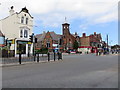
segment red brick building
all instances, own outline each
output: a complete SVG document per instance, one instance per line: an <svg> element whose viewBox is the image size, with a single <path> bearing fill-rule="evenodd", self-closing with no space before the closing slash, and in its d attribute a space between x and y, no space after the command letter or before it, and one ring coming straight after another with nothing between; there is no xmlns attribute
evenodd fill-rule
<svg viewBox="0 0 120 90"><path fill-rule="evenodd" d="M36 48L37 49L41 49L43 47L48 47L46 48L53 50L51 49L58 48L59 47L60 39L63 37L59 34L57 34L53 31L54 32L48 32L50 31L46 32L48 33L44 32L42 34L38 34L34 37L36 37L38 42L37 41Z"/></svg>
<svg viewBox="0 0 120 90"><path fill-rule="evenodd" d="M46 47L50 49L58 48L67 51L65 50L72 49L73 49L73 45L75 41L76 40L79 44L80 46L80 39L78 35L76 34L78 33L72 34L71 35L69 28L70 24L66 23L65 23L63 24L62 25L62 35L58 34L57 34L54 32L49 32L49 30L46 34L46 32L41 33L43 34L38 34L35 36L38 40L37 44L36 45L36 49L41 49L42 47Z"/></svg>
<svg viewBox="0 0 120 90"><path fill-rule="evenodd" d="M86 36L86 32L85 34L84 32L82 37L80 37L80 41L81 45L79 48L79 51L84 52L93 52L91 53L97 52L95 51L99 48L101 48L102 44L101 46L102 42L102 39L101 34L96 34L96 32L93 32L95 33L88 36Z"/></svg>
<svg viewBox="0 0 120 90"><path fill-rule="evenodd" d="M36 45L36 49L41 49L42 47L46 47L50 49L51 49L51 50L56 48L61 49L65 51L70 49L74 49L73 46L76 40L78 42L79 50L78 48L79 52L81 50L87 52L87 51L90 52L96 52L95 50L98 48L100 48L102 43L102 39L101 34L96 34L96 32L93 32L95 33L88 36L86 36L86 33L83 33L82 37L79 37L77 33L73 34L70 33L70 24L65 22L65 23L62 24L62 34L63 35L57 34L54 32L48 32L50 31L46 32L48 33L44 32L41 34L37 34L36 37L38 39L38 43Z"/></svg>
<svg viewBox="0 0 120 90"><path fill-rule="evenodd" d="M78 35L76 34L78 33L72 34L71 34L69 29L71 28L69 26L71 25L67 23L63 23L65 24L62 24L62 29L63 33L62 38L63 36L62 40L63 38L63 46L64 50L73 49L73 45L75 41L75 40L79 43L80 43L80 39Z"/></svg>

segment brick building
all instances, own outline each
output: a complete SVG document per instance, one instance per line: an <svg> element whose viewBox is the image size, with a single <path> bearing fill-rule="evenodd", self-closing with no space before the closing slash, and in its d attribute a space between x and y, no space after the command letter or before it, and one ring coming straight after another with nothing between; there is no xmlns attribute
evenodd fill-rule
<svg viewBox="0 0 120 90"><path fill-rule="evenodd" d="M80 46L80 39L78 35L76 34L78 33L72 34L71 34L69 29L71 28L69 26L71 25L67 23L63 23L65 24L62 24L62 30L63 34L62 32L63 42L63 46L64 50L73 49L73 45L75 41L76 40L79 44Z"/></svg>
<svg viewBox="0 0 120 90"><path fill-rule="evenodd" d="M86 36L86 33L83 33L82 37L79 37L77 33L73 34L70 33L70 24L66 22L62 24L62 35L58 34L57 34L54 32L48 32L50 31L46 32L48 33L44 32L41 34L37 34L36 37L38 39L38 43L36 45L36 49L41 49L42 47L46 47L52 50L53 49L57 48L66 51L70 49L74 49L73 46L76 40L78 43L78 47L79 45L78 51L87 52L94 52L92 53L96 52L97 48L101 48L102 46L102 39L101 34L96 34L96 32L93 32L95 33L88 36Z"/></svg>
<svg viewBox="0 0 120 90"><path fill-rule="evenodd" d="M93 32L95 33L88 36L86 36L86 33L83 33L82 37L80 37L80 41L81 45L78 50L78 51L85 52L83 53L88 52L92 52L92 53L96 52L97 49L102 47L102 39L101 34L96 34L96 32Z"/></svg>
<svg viewBox="0 0 120 90"><path fill-rule="evenodd" d="M51 50L56 48L61 47L60 44L60 43L62 36L60 34L56 34L54 31L50 32L48 31L46 34L45 30L42 34L38 34L34 37L36 37L38 42L36 44L36 49L41 49L42 47L46 47Z"/></svg>
<svg viewBox="0 0 120 90"><path fill-rule="evenodd" d="M49 30L46 34L46 32L41 33L43 34L38 34L35 36L38 40L37 44L36 45L36 49L41 49L42 47L46 47L52 50L53 49L57 48L60 49L65 50L65 51L69 49L73 49L73 45L75 41L76 40L80 46L80 39L77 33L73 34L71 34L69 28L70 24L69 24L65 22L66 23L62 24L62 35L58 34L57 34L54 32L49 32Z"/></svg>

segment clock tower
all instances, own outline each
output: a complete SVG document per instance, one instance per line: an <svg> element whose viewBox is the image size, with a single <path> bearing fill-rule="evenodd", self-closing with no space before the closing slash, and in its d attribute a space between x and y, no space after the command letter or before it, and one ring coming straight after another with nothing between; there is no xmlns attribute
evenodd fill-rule
<svg viewBox="0 0 120 90"><path fill-rule="evenodd" d="M66 23L62 24L63 36L69 36L70 34L69 28L70 24Z"/></svg>

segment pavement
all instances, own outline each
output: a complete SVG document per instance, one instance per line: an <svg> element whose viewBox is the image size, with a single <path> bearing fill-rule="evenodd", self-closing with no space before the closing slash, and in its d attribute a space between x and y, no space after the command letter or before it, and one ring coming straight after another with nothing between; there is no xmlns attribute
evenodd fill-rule
<svg viewBox="0 0 120 90"><path fill-rule="evenodd" d="M63 56L63 60L58 61L54 62L46 63L36 63L21 65L14 66L8 67L3 67L2 70L2 84L3 88L117 88L118 86L118 56L116 55L99 56L91 55L92 54L86 55L77 55L71 54L73 55L67 55Z"/></svg>
<svg viewBox="0 0 120 90"><path fill-rule="evenodd" d="M33 64L38 63L47 63L49 61L47 60L41 60L43 61L40 60L39 62L35 61L31 60L33 61L29 61L23 62L20 64L19 63L19 62L14 63L10 63L4 64L0 63L0 67L13 66L19 65L31 64L35 63ZM73 54L64 53L61 55L65 56L76 55L87 55L87 54ZM108 54L111 56L117 56L119 54ZM89 54L88 55L92 55L96 56L96 54ZM109 56L107 55L99 55L102 56ZM49 62L53 62L54 60L49 60L51 61ZM59 61L57 60L55 60L55 61Z"/></svg>

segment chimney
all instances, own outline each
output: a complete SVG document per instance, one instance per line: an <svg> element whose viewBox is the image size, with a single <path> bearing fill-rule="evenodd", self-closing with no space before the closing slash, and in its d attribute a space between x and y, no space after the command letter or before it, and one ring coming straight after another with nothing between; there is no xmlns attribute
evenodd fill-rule
<svg viewBox="0 0 120 90"><path fill-rule="evenodd" d="M10 13L10 16L14 14L14 10L12 9L15 7L11 6L9 13Z"/></svg>
<svg viewBox="0 0 120 90"><path fill-rule="evenodd" d="M86 33L83 33L83 37L87 36L86 35Z"/></svg>
<svg viewBox="0 0 120 90"><path fill-rule="evenodd" d="M96 32L94 32L94 35L96 35Z"/></svg>
<svg viewBox="0 0 120 90"><path fill-rule="evenodd" d="M75 33L76 37L78 35L76 31Z"/></svg>

